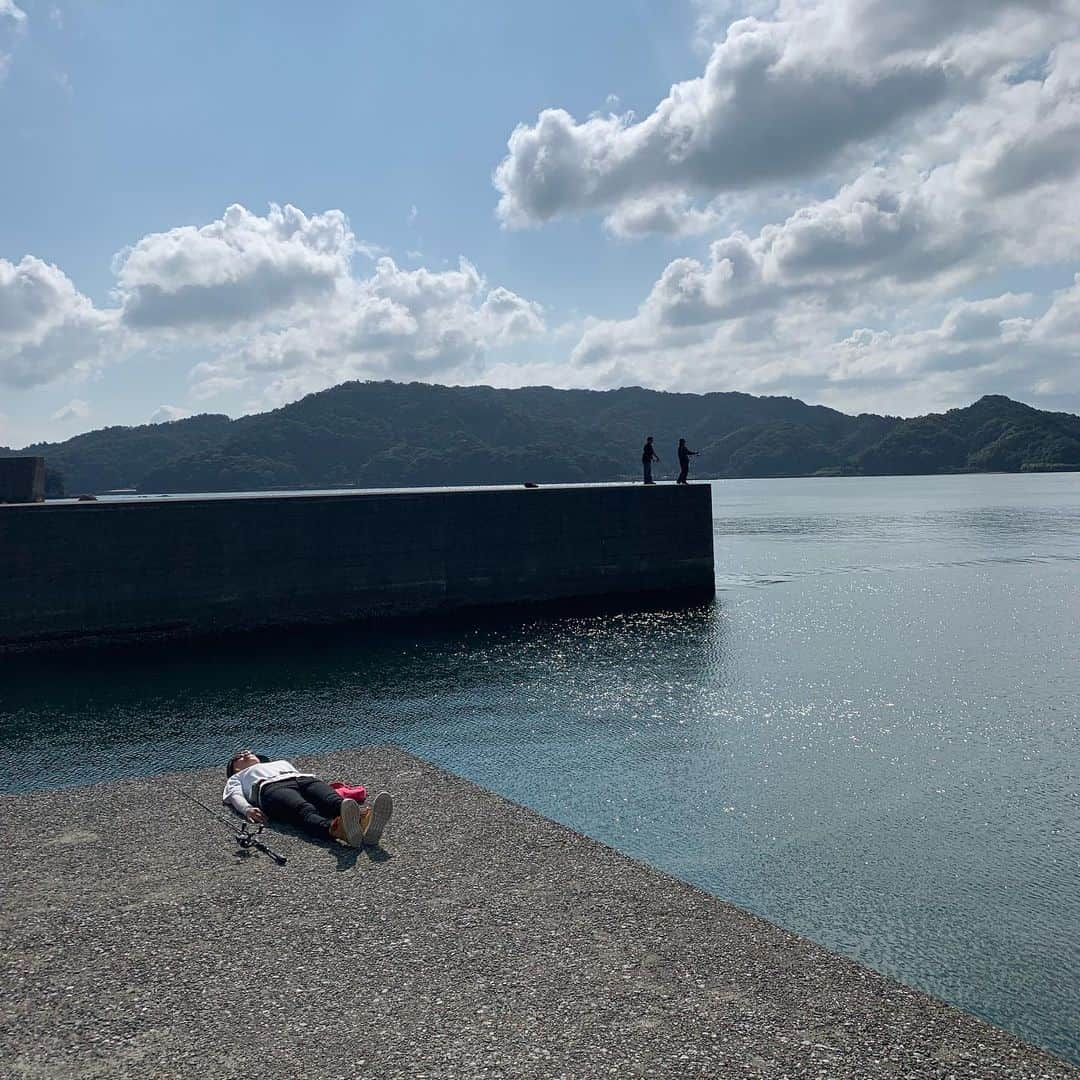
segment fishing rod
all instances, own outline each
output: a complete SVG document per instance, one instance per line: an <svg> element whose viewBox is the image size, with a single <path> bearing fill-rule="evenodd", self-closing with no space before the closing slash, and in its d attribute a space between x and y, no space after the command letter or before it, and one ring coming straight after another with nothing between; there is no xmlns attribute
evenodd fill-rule
<svg viewBox="0 0 1080 1080"><path fill-rule="evenodd" d="M182 789L175 787L177 792L203 809L231 830L235 841L243 852L253 848L266 854L279 866L284 866L287 861L286 857L276 852L258 838L264 829L264 825L249 822L245 820L240 824L220 813Z"/></svg>

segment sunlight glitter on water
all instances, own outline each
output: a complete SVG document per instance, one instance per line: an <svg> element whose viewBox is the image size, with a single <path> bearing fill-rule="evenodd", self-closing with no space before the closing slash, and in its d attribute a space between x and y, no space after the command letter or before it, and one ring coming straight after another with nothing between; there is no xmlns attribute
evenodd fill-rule
<svg viewBox="0 0 1080 1080"><path fill-rule="evenodd" d="M533 619L452 629L356 633L143 657L64 661L64 678L23 663L5 676L0 716L0 760L8 791L214 764L241 740L291 755L371 742L393 742L861 961L967 1008L1062 1054L1080 1060L1080 645L1080 476L1057 475L724 482L714 486L718 600L690 610Z"/></svg>

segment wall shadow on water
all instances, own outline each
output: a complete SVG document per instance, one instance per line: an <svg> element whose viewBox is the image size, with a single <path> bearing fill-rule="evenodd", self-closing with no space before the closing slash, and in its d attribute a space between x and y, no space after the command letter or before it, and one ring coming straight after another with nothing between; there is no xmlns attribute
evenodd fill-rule
<svg viewBox="0 0 1080 1080"><path fill-rule="evenodd" d="M718 607L712 602L659 603L648 599L630 608L592 602L517 612L493 611L474 616L390 622L377 627L345 626L261 633L209 640L132 643L0 657L0 792L10 792L84 784L217 764L238 743L252 743L284 755L322 752L353 745L392 743L421 753L462 742L513 739L523 718L544 716L576 723L567 678L582 688L619 671L623 680L660 645L667 664L682 655L684 664L709 665ZM458 764L456 753L443 764Z"/></svg>

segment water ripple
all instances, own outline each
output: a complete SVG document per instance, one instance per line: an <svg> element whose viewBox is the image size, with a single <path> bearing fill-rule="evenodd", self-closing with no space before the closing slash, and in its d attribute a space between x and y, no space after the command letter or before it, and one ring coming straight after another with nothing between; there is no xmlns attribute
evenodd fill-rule
<svg viewBox="0 0 1080 1080"><path fill-rule="evenodd" d="M397 744L889 974L951 1001L1080 1062L1080 690L1080 477L1056 476L744 482L716 484L718 603L690 609L499 622L459 630L422 628L114 657L65 659L60 679L54 662L5 664L0 672L0 776L7 791L202 766L222 759L239 740L291 755L371 742Z"/></svg>

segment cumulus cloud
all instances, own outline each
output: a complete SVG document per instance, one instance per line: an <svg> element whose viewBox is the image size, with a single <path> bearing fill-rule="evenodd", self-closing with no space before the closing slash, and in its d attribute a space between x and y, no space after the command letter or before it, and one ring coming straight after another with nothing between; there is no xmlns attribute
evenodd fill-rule
<svg viewBox="0 0 1080 1080"><path fill-rule="evenodd" d="M1004 79L984 98L955 112L948 126L925 148L924 153L952 156L960 163L960 178L972 187L973 193L992 199L1012 196L1036 188L1056 185L1073 180L1080 171L1080 40L1074 38L1051 48L1037 76L1015 81Z"/></svg>
<svg viewBox="0 0 1080 1080"><path fill-rule="evenodd" d="M1080 279L1074 286L1060 291L1042 315L1031 315L1043 302L1030 294L1005 293L988 299L950 301L939 319L927 326L901 330L882 329L827 316L811 299L799 298L777 312L739 317L708 327L706 333L689 333L675 326L660 334L639 321L597 324L592 344L602 344L587 371L591 385L609 385L611 381L627 381L631 373L659 373L647 379L673 389L701 392L721 388L760 394L793 394L848 410L913 414L961 405L986 392L1006 393L1027 400L1054 401L1053 407L1080 410L1076 378L1077 347L1080 342Z"/></svg>
<svg viewBox="0 0 1080 1080"><path fill-rule="evenodd" d="M27 387L44 383L66 374L88 374L103 363L108 349L119 341L115 313L98 311L60 269L32 256L26 256L16 264L0 258L0 381L14 387Z"/></svg>
<svg viewBox="0 0 1080 1080"><path fill-rule="evenodd" d="M1057 191L1059 206L1049 212L1037 185L992 205L972 194L969 168L955 163L927 175L873 168L828 199L813 203L752 236L737 231L711 243L707 259L681 258L668 263L634 315L624 320L589 320L572 354L573 363L598 385L631 378L634 371L662 369L664 385L697 391L723 385L751 392L793 392L843 407L876 408L872 393L903 393L911 404L891 406L900 412L940 406L951 395L979 392L978 377L991 378L999 389L1034 396L1054 390L1060 403L1069 377L1074 379L1080 331L1080 287L1058 292L1039 319L1027 316L1039 299L1027 294L1006 293L989 300L952 300L940 321L927 329L892 330L888 324L921 322L953 292L1010 263L1025 244L1025 258L1037 265L1047 251L1033 222L1037 209L1046 217L1042 231L1076 237L1075 207ZM1080 393L1074 392L1073 407L1080 407Z"/></svg>
<svg viewBox="0 0 1080 1080"><path fill-rule="evenodd" d="M193 367L189 373L191 384L191 396L199 400L206 400L245 387L250 380L246 377L234 373L230 364L224 360L201 362Z"/></svg>
<svg viewBox="0 0 1080 1080"><path fill-rule="evenodd" d="M859 329L835 345L827 371L830 382L861 381L867 378L902 381L920 373L940 371L956 373L975 368L986 369L1000 365L1005 344L1014 349L1030 334L1022 315L1031 306L1032 297L1021 294L1005 294L981 301L958 301L951 304L941 323L928 329L900 333Z"/></svg>
<svg viewBox="0 0 1080 1080"><path fill-rule="evenodd" d="M817 31L817 38L803 40L802 47L818 50L845 49L873 60L915 52L932 52L971 72L984 71L1021 51L1026 53L1056 39L1057 29L1077 10L1074 0L950 0L946 5L936 0L908 0L902 5L888 0L780 0L776 17Z"/></svg>
<svg viewBox="0 0 1080 1080"><path fill-rule="evenodd" d="M380 257L368 277L354 275L351 256L360 248L345 216L336 210L309 217L296 208L272 206L265 218L233 205L220 220L201 228L187 227L145 237L117 259L118 295L124 324L143 333L204 332L223 341L221 355L192 369L192 394L201 400L244 387L270 375L278 398L289 388L324 386L341 379L368 375L424 377L477 367L489 351L545 331L541 308L502 287L490 288L477 268L463 258L455 270L403 269L391 257Z"/></svg>
<svg viewBox="0 0 1080 1080"><path fill-rule="evenodd" d="M643 382L675 389L791 393L843 407L911 412L959 403L957 397L992 389L1080 405L1075 379L1080 333L1080 284L1043 296L1028 293L1031 283L1075 265L1080 231L1080 0L700 0L704 71L675 87L645 116L596 114L579 121L562 108L547 109L514 131L494 175L500 220L508 227L535 226L555 217L594 212L606 231L624 240L657 233L680 245L618 320L581 316L549 333L541 306L488 279L468 260L438 269L400 262L357 238L341 211L308 214L292 206L271 206L264 215L233 205L216 221L147 235L116 257L114 301L100 311L57 269L32 258L0 265L0 380L18 386L91 372L127 348L197 344L206 359L191 370L191 396L200 400L243 390L249 406L287 401L346 378L401 378L604 386ZM545 357L525 363L522 342L545 342Z"/></svg>
<svg viewBox="0 0 1080 1080"><path fill-rule="evenodd" d="M86 401L79 399L73 399L52 414L52 419L56 421L65 421L75 419L83 419L90 415L90 409L89 405Z"/></svg>
<svg viewBox="0 0 1080 1080"><path fill-rule="evenodd" d="M544 333L545 327L542 308L539 304L529 301L502 287L497 287L488 292L479 307L477 315L477 333L481 340L490 345L509 345Z"/></svg>
<svg viewBox="0 0 1080 1080"><path fill-rule="evenodd" d="M1080 273L1077 273L1071 286L1056 292L1047 310L1041 318L1031 326L1031 336L1036 340L1043 342L1058 342L1073 350L1080 348ZM1077 368L1080 364L1080 354L1074 354L1074 364L1070 373L1075 377L1078 373Z"/></svg>
<svg viewBox="0 0 1080 1080"><path fill-rule="evenodd" d="M654 194L627 199L621 202L604 218L604 226L614 235L625 238L636 237L652 233L670 236L690 236L713 231L721 220L720 214L708 207L698 208L684 192L658 192Z"/></svg>
<svg viewBox="0 0 1080 1080"><path fill-rule="evenodd" d="M453 269L402 268L390 257L379 257L365 275L356 273L354 254L368 254L339 209L309 216L295 207L272 205L263 217L235 204L218 220L204 226L186 226L146 236L114 258L114 307L98 310L60 270L28 255L19 265L0 260L0 379L12 385L29 385L98 368L107 355L198 343L213 354L191 370L191 395L201 400L244 388L258 392L273 386L273 401L353 377L385 376L422 378L481 371L489 353L547 332L541 307L502 286L491 286L475 266L463 258Z"/></svg>
<svg viewBox="0 0 1080 1080"><path fill-rule="evenodd" d="M716 46L702 77L675 85L650 116L637 123L627 116L592 117L579 123L563 109L544 109L533 126L519 124L508 140L508 154L495 171L494 182L500 194L498 216L507 226L518 227L545 221L561 213L607 206L663 188L717 192L806 175L827 164L847 145L884 130L904 116L939 101L947 91L946 72L940 63L900 61L868 71L814 63L786 54L792 49L791 30L786 24L744 20L731 26L724 41Z"/></svg>
<svg viewBox="0 0 1080 1080"><path fill-rule="evenodd" d="M284 328L253 336L234 354L199 372L194 392L204 396L219 386L221 379L244 379L270 372L274 377L268 389L272 401L285 400L347 378L371 377L416 378L467 376L481 371L490 351L545 333L542 308L503 287L490 288L478 270L464 259L455 270L404 269L391 258L382 258L369 278L354 279L340 289L335 302Z"/></svg>
<svg viewBox="0 0 1080 1080"><path fill-rule="evenodd" d="M903 395L897 412L957 403L954 395L980 391L979 377L1000 389L1080 405L1080 391L1064 391L1076 370L1074 289L1041 299L1015 290L984 301L988 279L1020 269L1075 262L1080 226L1080 5L1072 0L888 4L881 0L784 0L758 7L759 23L817 28L788 41L778 71L833 55L841 66L851 62L937 65L949 83L941 105L870 140L876 163L858 169L859 154L842 158L849 177L831 196L811 198L776 222L719 236L702 255L672 259L628 319L587 319L571 358L577 372L597 386L655 372L660 385L696 390L719 387L798 394L844 407L883 409L875 393ZM680 217L701 209L689 192L706 189L690 168L655 190L647 168L639 189L609 187L594 202L576 197L549 206L543 214L605 204L605 227L622 235L680 232ZM622 149L601 158L583 191L599 192L621 166ZM812 164L792 184L825 186ZM723 217L702 231L718 232L740 206L727 200ZM628 139L640 125L622 125ZM548 171L562 159L547 157Z"/></svg>
<svg viewBox="0 0 1080 1080"><path fill-rule="evenodd" d="M640 317L625 322L595 322L582 338L580 363L594 386L627 379L631 372L660 372L661 386L699 392L720 388L763 394L793 394L848 410L911 414L951 407L988 392L1005 393L1049 407L1080 411L1077 366L1080 353L1080 273L1072 285L1054 293L1050 301L1029 293L1004 293L989 298L949 300L937 321L904 329L889 329L854 320L873 312L828 311L815 295L799 295L774 311L743 314L706 326L669 325L661 328ZM905 318L917 316L920 309L906 309Z"/></svg>
<svg viewBox="0 0 1080 1080"><path fill-rule="evenodd" d="M1048 309L1040 316L1029 315L1036 298L1029 295L1006 294L985 300L953 302L941 323L927 329L902 332L859 330L831 348L824 360L829 382L842 397L873 387L885 387L910 399L912 386L927 383L949 387L950 396L942 405L956 404L956 396L969 397L991 391L1028 399L1041 399L1045 406L1080 410L1076 379L1077 347L1080 343L1080 310L1080 276L1073 285L1056 293Z"/></svg>
<svg viewBox="0 0 1080 1080"><path fill-rule="evenodd" d="M165 423L188 418L193 414L185 408L167 404L162 404L153 412L149 418L149 423L154 424Z"/></svg>
<svg viewBox="0 0 1080 1080"><path fill-rule="evenodd" d="M118 256L114 263L123 322L134 329L228 328L324 301L347 274L356 242L344 214L337 209L309 217L295 207L272 205L264 218L239 205L232 205L221 219L201 227L187 226L147 236Z"/></svg>
<svg viewBox="0 0 1080 1080"><path fill-rule="evenodd" d="M745 190L819 174L850 150L875 141L950 98L977 96L979 81L1066 38L1079 10L1077 0L957 0L948 4L919 0L899 5L887 0L784 0L767 12L730 23L714 44L702 76L676 84L648 117L592 116L580 122L562 108L545 108L533 124L519 123L508 140L508 153L494 173L499 219L509 228L536 225L561 214L612 208L607 225L623 235L639 234L652 218L660 232L680 231L662 207L695 194ZM732 5L722 4L720 13L729 18Z"/></svg>
<svg viewBox="0 0 1080 1080"><path fill-rule="evenodd" d="M374 253L358 242L344 214L336 210L309 216L294 207L272 205L265 217L234 205L219 220L202 227L189 226L147 236L115 258L117 318L126 330L144 341L191 340L193 334L215 346L218 355L193 367L191 393L197 400L267 384L275 401L355 376L448 377L449 373L480 370L489 352L546 332L541 307L500 286L490 287L478 269L464 258L453 270L405 269L388 256L378 257L367 276L355 273L353 255Z"/></svg>
<svg viewBox="0 0 1080 1080"><path fill-rule="evenodd" d="M592 364L603 362L629 342L663 341L673 332L774 311L794 302L848 310L866 285L880 297L889 292L921 293L970 278L976 271L975 255L990 244L993 228L976 209L961 213L951 199L925 184L900 185L884 171L875 168L841 189L834 197L803 207L782 223L763 227L754 238L738 231L711 243L707 261L680 257L667 265L632 319L592 323L573 352L576 362Z"/></svg>

